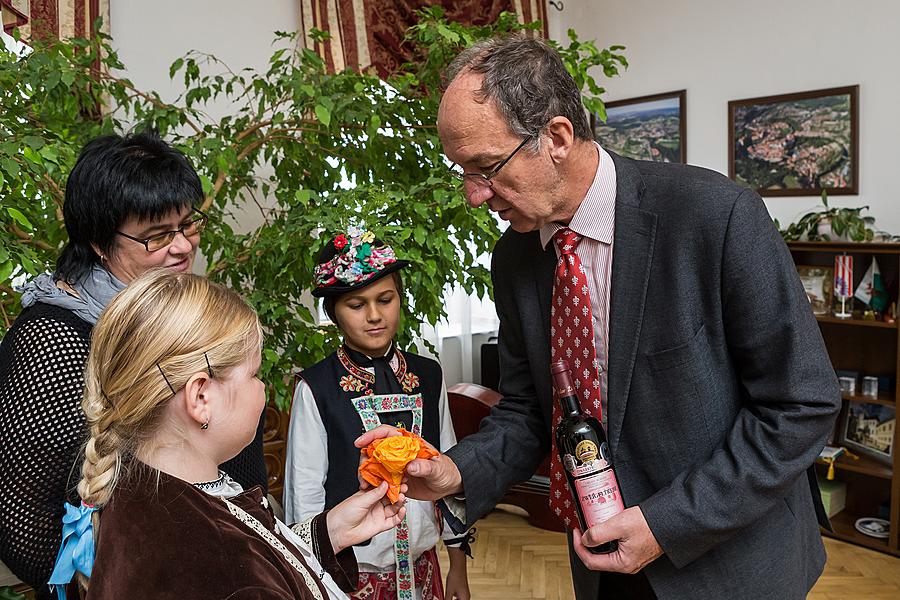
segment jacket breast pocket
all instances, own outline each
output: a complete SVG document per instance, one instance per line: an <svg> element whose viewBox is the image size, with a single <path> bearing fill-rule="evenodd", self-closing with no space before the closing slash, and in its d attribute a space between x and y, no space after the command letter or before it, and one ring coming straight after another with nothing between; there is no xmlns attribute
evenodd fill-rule
<svg viewBox="0 0 900 600"><path fill-rule="evenodd" d="M710 431L710 415L706 413L721 399L721 386L715 375L713 355L706 326L702 325L684 342L659 351L648 352L644 356L648 367L645 391L657 399L658 404L665 407L668 431L673 439L681 440L679 444L689 443L702 453L710 451L715 443Z"/></svg>
<svg viewBox="0 0 900 600"><path fill-rule="evenodd" d="M708 355L709 350L705 324L702 324L689 340L670 348L645 354L651 369L657 373L683 366L699 359L702 361L704 354Z"/></svg>

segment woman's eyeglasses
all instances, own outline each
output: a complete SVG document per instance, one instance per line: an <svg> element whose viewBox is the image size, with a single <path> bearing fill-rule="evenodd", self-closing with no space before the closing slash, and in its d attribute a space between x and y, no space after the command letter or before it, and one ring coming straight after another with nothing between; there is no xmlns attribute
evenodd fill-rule
<svg viewBox="0 0 900 600"><path fill-rule="evenodd" d="M198 209L192 207L192 211L200 215L187 223L183 224L180 228L154 235L145 239L138 238L117 230L116 233L136 242L143 244L148 252L154 252L162 249L171 244L177 234L181 234L186 238L197 235L204 229L208 221L208 216Z"/></svg>

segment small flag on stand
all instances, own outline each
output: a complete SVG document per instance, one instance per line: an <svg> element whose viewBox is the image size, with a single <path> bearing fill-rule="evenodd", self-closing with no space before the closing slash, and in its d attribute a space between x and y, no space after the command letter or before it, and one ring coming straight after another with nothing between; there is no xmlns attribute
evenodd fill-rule
<svg viewBox="0 0 900 600"><path fill-rule="evenodd" d="M874 311L880 313L884 311L887 305L888 296L880 272L877 260L873 257L872 262L867 270L855 292L854 296L866 304Z"/></svg>
<svg viewBox="0 0 900 600"><path fill-rule="evenodd" d="M851 316L846 306L847 300L851 298L852 292L853 270L853 263L852 256L846 255L835 256L834 289L835 296L841 299L841 306L840 311L835 313L835 317L846 318Z"/></svg>

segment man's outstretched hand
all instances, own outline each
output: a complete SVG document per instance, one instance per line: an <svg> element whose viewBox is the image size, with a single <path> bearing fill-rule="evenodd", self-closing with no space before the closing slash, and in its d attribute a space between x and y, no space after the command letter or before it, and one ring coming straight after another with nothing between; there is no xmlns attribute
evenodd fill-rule
<svg viewBox="0 0 900 600"><path fill-rule="evenodd" d="M449 495L458 494L463 491L461 474L453 461L445 455L439 453L437 457L426 460L420 459L413 460L407 465L404 492L408 497L421 500L437 500ZM355 446L362 449L375 440L395 435L401 435L397 429L388 425L382 425L365 433L355 441Z"/></svg>

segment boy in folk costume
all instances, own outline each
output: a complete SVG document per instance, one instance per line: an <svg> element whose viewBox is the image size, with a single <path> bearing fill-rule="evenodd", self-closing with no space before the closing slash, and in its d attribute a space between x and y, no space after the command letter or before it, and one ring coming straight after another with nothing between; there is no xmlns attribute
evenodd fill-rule
<svg viewBox="0 0 900 600"><path fill-rule="evenodd" d="M361 432L385 423L404 428L420 436L442 452L456 444L440 365L436 361L399 350L394 340L398 328L403 290L399 271L409 263L396 257L391 247L376 240L373 233L353 228L329 241L318 259L314 296L324 298L325 311L343 333L344 343L324 360L304 370L294 395L288 439L284 500L287 522L301 521L341 502L358 490L359 451L353 444ZM440 600L445 597L435 545L439 538L447 545L450 561L446 587L447 599L469 600L465 559L469 535L458 537L444 522L434 502L409 500L405 520L393 530L375 536L368 544L354 547L359 565L359 588L352 597L358 600Z"/></svg>

